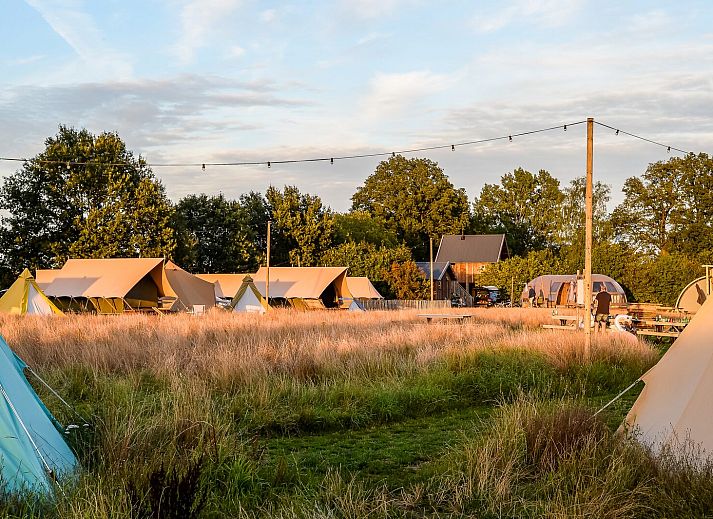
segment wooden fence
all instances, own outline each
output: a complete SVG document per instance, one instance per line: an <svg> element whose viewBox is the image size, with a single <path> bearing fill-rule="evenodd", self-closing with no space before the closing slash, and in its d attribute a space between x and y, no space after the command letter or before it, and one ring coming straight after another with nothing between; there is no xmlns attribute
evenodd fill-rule
<svg viewBox="0 0 713 519"><path fill-rule="evenodd" d="M361 300L365 310L401 310L408 309L429 310L451 308L451 300L436 300L432 301L428 300Z"/></svg>

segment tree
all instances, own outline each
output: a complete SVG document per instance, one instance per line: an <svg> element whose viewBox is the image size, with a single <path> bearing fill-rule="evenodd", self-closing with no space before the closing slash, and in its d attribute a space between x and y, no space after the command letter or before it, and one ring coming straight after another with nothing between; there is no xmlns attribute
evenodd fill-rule
<svg viewBox="0 0 713 519"><path fill-rule="evenodd" d="M388 272L394 263L404 263L412 260L411 251L404 245L393 247L377 246L372 243L364 242L345 242L329 249L322 255L321 264L329 266L349 267L349 276L367 276L384 297L394 297L398 291L398 286L391 283L397 279L388 276Z"/></svg>
<svg viewBox="0 0 713 519"><path fill-rule="evenodd" d="M551 176L547 171L541 170L536 175L520 168L502 176L500 185L494 184L485 184L480 195L473 203L475 228L485 232L506 233L509 249L513 255L521 255L529 251L542 249L555 243L560 228L558 220L564 196L558 180Z"/></svg>
<svg viewBox="0 0 713 519"><path fill-rule="evenodd" d="M356 242L364 242L380 246L394 247L399 243L396 235L393 231L386 229L383 223L371 217L369 213L362 211L354 211L346 214L335 214L335 242L339 243Z"/></svg>
<svg viewBox="0 0 713 519"><path fill-rule="evenodd" d="M365 212L396 234L397 238L414 250L414 255L419 259L425 259L428 255L429 238L437 239L443 234L461 232L469 223L470 217L467 196L464 189L456 189L436 163L429 160L416 158L410 159L398 155L378 164L374 173L367 178L365 182L352 197L352 210Z"/></svg>
<svg viewBox="0 0 713 519"><path fill-rule="evenodd" d="M306 194L301 194L295 186L286 186L282 192L270 186L266 194L270 214L273 222L274 254L271 260L276 264L290 263L303 266L316 266L322 253L330 247L333 240L334 218L331 210L323 206L319 197Z"/></svg>
<svg viewBox="0 0 713 519"><path fill-rule="evenodd" d="M569 185L562 190L563 196L560 206L560 213L557 232L559 245L577 245L582 251L584 246L585 234L586 177L579 177L570 181ZM611 238L611 225L607 209L607 205L610 199L611 186L600 182L595 182L593 188L593 241L598 244Z"/></svg>
<svg viewBox="0 0 713 519"><path fill-rule="evenodd" d="M642 177L633 177L626 180L624 186L625 200L613 211L612 220L617 231L617 237L641 252L652 254L677 252L692 254L713 250L713 159L706 154L690 155L683 158L674 157L665 162L661 161L649 165Z"/></svg>
<svg viewBox="0 0 713 519"><path fill-rule="evenodd" d="M391 265L391 268L385 271L385 276L387 281L394 291L397 299L409 300L420 299L427 299L430 294L430 286L423 273L413 261L408 261L400 263L396 262Z"/></svg>
<svg viewBox="0 0 713 519"><path fill-rule="evenodd" d="M267 243L267 223L270 218L270 209L267 201L261 193L252 191L239 197L239 202L245 218L245 224L247 229L249 246L249 265L248 270L252 272L256 271L261 265L265 264Z"/></svg>
<svg viewBox="0 0 713 519"><path fill-rule="evenodd" d="M176 262L192 272L209 272L213 273L246 272L252 271L250 252L249 234L246 215L239 202L227 200L223 195L210 196L203 195L190 195L180 200L176 207L175 226L178 238L178 244L175 257Z"/></svg>
<svg viewBox="0 0 713 519"><path fill-rule="evenodd" d="M170 225L173 209L161 183L157 181L143 159L134 157L116 133L103 133L96 136L87 131L60 126L58 134L45 140L45 150L25 163L20 170L5 179L0 190L0 208L8 212L2 219L0 238L8 268L16 272L26 267L33 269L59 267L68 257L155 256L171 256L175 247L174 233Z"/></svg>

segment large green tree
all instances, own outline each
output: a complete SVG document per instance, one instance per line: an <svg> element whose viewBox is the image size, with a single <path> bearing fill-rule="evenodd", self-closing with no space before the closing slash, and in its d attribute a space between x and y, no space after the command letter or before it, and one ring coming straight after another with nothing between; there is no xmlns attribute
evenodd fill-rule
<svg viewBox="0 0 713 519"><path fill-rule="evenodd" d="M660 253L681 252L691 255L713 250L713 159L706 154L692 155L674 158L650 164L643 176L626 179L623 189L626 198L614 211L612 218L618 238L640 251L653 254Z"/></svg>
<svg viewBox="0 0 713 519"><path fill-rule="evenodd" d="M417 158L409 159L399 155L379 163L374 173L367 178L365 182L352 197L354 211L364 211L380 222L389 230L395 233L399 240L411 247L417 259L426 259L428 255L428 244L431 237L437 240L443 234L458 233L468 226L470 218L468 200L464 189L456 189L442 170L436 163L427 159Z"/></svg>
<svg viewBox="0 0 713 519"><path fill-rule="evenodd" d="M252 271L251 256L251 248L247 218L239 202L226 199L223 195L210 196L203 195L190 195L180 200L176 207L175 227L177 232L178 244L175 256L176 262L192 272L208 272L217 273L248 272Z"/></svg>
<svg viewBox="0 0 713 519"><path fill-rule="evenodd" d="M173 209L160 182L156 179L143 159L135 157L116 133L93 134L88 131L60 126L58 134L45 140L45 150L23 164L22 168L5 179L0 190L0 208L8 213L2 218L0 237L7 267L16 273L26 266L33 269L60 266L68 257L171 256L176 245L171 224Z"/></svg>
<svg viewBox="0 0 713 519"><path fill-rule="evenodd" d="M313 266L318 265L321 255L333 244L334 216L331 210L323 205L319 197L307 194L303 194L294 186L285 186L282 191L272 187L267 190L266 197L272 223L272 229L273 247L271 251L271 262L276 265L283 264L289 264L305 266Z"/></svg>
<svg viewBox="0 0 713 519"><path fill-rule="evenodd" d="M536 174L519 168L502 176L500 184L485 184L473 205L475 228L483 232L501 232L506 234L510 251L517 256L529 251L541 249L556 243L560 224L561 205L565 196L560 187L560 182L547 171L541 170Z"/></svg>

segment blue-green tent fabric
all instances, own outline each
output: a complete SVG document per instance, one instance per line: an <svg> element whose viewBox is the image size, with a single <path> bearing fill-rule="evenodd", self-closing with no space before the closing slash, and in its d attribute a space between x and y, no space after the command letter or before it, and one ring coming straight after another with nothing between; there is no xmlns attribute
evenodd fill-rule
<svg viewBox="0 0 713 519"><path fill-rule="evenodd" d="M77 466L77 460L57 428L56 421L37 395L25 376L24 371L26 364L11 351L4 338L0 337L0 462L1 485L5 491L29 491L45 493L51 492L52 488L51 478L59 478L73 472Z"/></svg>

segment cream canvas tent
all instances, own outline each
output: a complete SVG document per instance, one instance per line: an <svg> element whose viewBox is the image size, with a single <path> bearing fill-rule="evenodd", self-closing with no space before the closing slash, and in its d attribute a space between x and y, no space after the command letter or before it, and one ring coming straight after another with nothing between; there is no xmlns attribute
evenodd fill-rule
<svg viewBox="0 0 713 519"><path fill-rule="evenodd" d="M195 276L214 285L215 297L218 298L231 300L237 294L238 290L242 287L244 278L247 274L195 274Z"/></svg>
<svg viewBox="0 0 713 519"><path fill-rule="evenodd" d="M55 304L49 300L38 285L28 269L25 269L17 279L0 299L0 312L22 315L28 314L39 315L43 315L62 314Z"/></svg>
<svg viewBox="0 0 713 519"><path fill-rule="evenodd" d="M243 277L243 281L232 300L229 306L233 312L240 313L240 312L257 313L265 313L267 305L267 303L256 287L251 277L247 275Z"/></svg>
<svg viewBox="0 0 713 519"><path fill-rule="evenodd" d="M347 277L347 285L351 294L354 299L383 299L383 297L376 289L371 282L368 277Z"/></svg>
<svg viewBox="0 0 713 519"><path fill-rule="evenodd" d="M341 306L344 301L352 298L346 279L347 267L271 267L270 272L270 303L274 299L289 302L293 307L301 309L320 308L333 308ZM267 273L265 267L261 267L254 277L254 282L261 295L265 298Z"/></svg>
<svg viewBox="0 0 713 519"><path fill-rule="evenodd" d="M215 293L213 283L199 278L178 267L175 263L169 261L164 265L161 287L165 297L176 297L176 303L181 307L173 309L178 310L184 309L192 311L198 307L203 307L204 311L215 306Z"/></svg>
<svg viewBox="0 0 713 519"><path fill-rule="evenodd" d="M35 280L41 289L45 289L47 285L53 281L55 277L60 271L60 269L37 269L35 273Z"/></svg>
<svg viewBox="0 0 713 519"><path fill-rule="evenodd" d="M51 271L51 281L44 286L45 294L58 303L61 308L79 311L90 311L107 314L123 312L127 309L148 309L162 307L173 310L193 309L193 305L204 305L207 309L215 304L213 285L195 277L170 262L165 265L163 258L112 258L110 259L69 259L59 271ZM168 299L164 307L164 299Z"/></svg>
<svg viewBox="0 0 713 519"><path fill-rule="evenodd" d="M682 290L675 305L676 309L691 313L696 313L713 292L713 280L704 276L693 281Z"/></svg>
<svg viewBox="0 0 713 519"><path fill-rule="evenodd" d="M640 378L645 382L645 387L627 416L625 422L632 434L655 452L659 452L665 446L672 448L675 452L684 447L692 447L704 449L699 454L706 456L713 456L713 408L710 403L713 392L713 341L711 337L711 323L713 319L713 298L709 298L703 305L679 337L657 364Z"/></svg>

